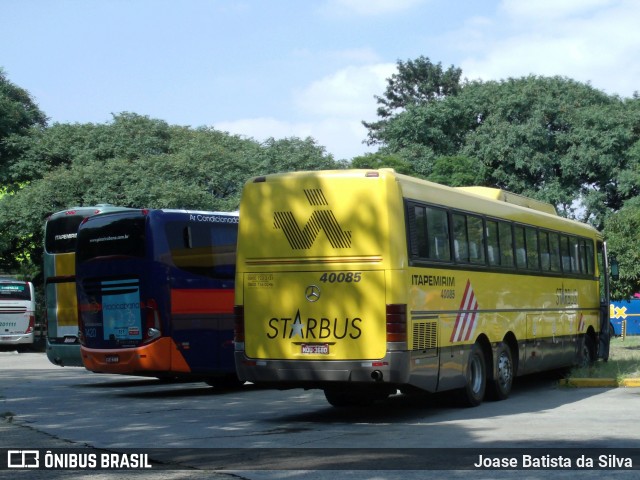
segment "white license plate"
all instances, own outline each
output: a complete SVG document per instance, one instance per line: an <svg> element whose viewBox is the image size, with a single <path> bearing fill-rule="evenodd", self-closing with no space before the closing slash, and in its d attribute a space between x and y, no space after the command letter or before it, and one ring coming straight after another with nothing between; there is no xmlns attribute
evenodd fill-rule
<svg viewBox="0 0 640 480"><path fill-rule="evenodd" d="M119 363L119 356L117 355L107 355L109 356L105 356L105 362L110 364Z"/></svg>
<svg viewBox="0 0 640 480"><path fill-rule="evenodd" d="M301 347L301 354L318 355L329 355L329 344L303 344Z"/></svg>

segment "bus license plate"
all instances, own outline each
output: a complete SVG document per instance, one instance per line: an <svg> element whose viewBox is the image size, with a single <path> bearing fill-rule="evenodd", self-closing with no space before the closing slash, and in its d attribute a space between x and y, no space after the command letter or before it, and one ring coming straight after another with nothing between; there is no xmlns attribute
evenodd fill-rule
<svg viewBox="0 0 640 480"><path fill-rule="evenodd" d="M119 356L117 355L108 355L106 356L105 357L105 362L110 364L119 363Z"/></svg>
<svg viewBox="0 0 640 480"><path fill-rule="evenodd" d="M329 344L313 344L309 345L304 343L301 347L301 354L319 355L329 355Z"/></svg>

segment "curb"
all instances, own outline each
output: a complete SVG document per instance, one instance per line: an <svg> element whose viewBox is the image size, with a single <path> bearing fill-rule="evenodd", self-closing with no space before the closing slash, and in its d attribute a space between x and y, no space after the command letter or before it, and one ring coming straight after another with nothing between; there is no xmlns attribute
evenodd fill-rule
<svg viewBox="0 0 640 480"><path fill-rule="evenodd" d="M610 388L621 387L640 387L640 378L626 379L619 381L613 378L577 378L575 379L566 379L560 380L559 384L563 386L574 387Z"/></svg>

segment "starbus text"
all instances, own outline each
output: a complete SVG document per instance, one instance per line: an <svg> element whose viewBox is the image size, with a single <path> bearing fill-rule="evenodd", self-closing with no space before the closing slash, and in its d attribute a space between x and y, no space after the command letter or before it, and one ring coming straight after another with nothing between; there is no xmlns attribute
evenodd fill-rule
<svg viewBox="0 0 640 480"><path fill-rule="evenodd" d="M310 317L303 322L298 312L295 318L288 317L272 318L268 321L269 329L266 336L270 339L274 339L278 338L289 339L296 337L303 339L326 339L331 337L337 339L343 339L348 337L352 339L357 339L361 336L362 332L360 325L362 321L360 317L348 318L335 318L331 319L324 317L318 319Z"/></svg>

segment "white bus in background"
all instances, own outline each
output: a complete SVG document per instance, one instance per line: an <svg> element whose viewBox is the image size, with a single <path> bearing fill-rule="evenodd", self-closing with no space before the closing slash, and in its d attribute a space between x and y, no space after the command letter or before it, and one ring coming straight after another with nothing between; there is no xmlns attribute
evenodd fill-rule
<svg viewBox="0 0 640 480"><path fill-rule="evenodd" d="M11 278L0 278L0 346L15 346L32 345L34 341L35 317L35 296L32 282L18 280Z"/></svg>

